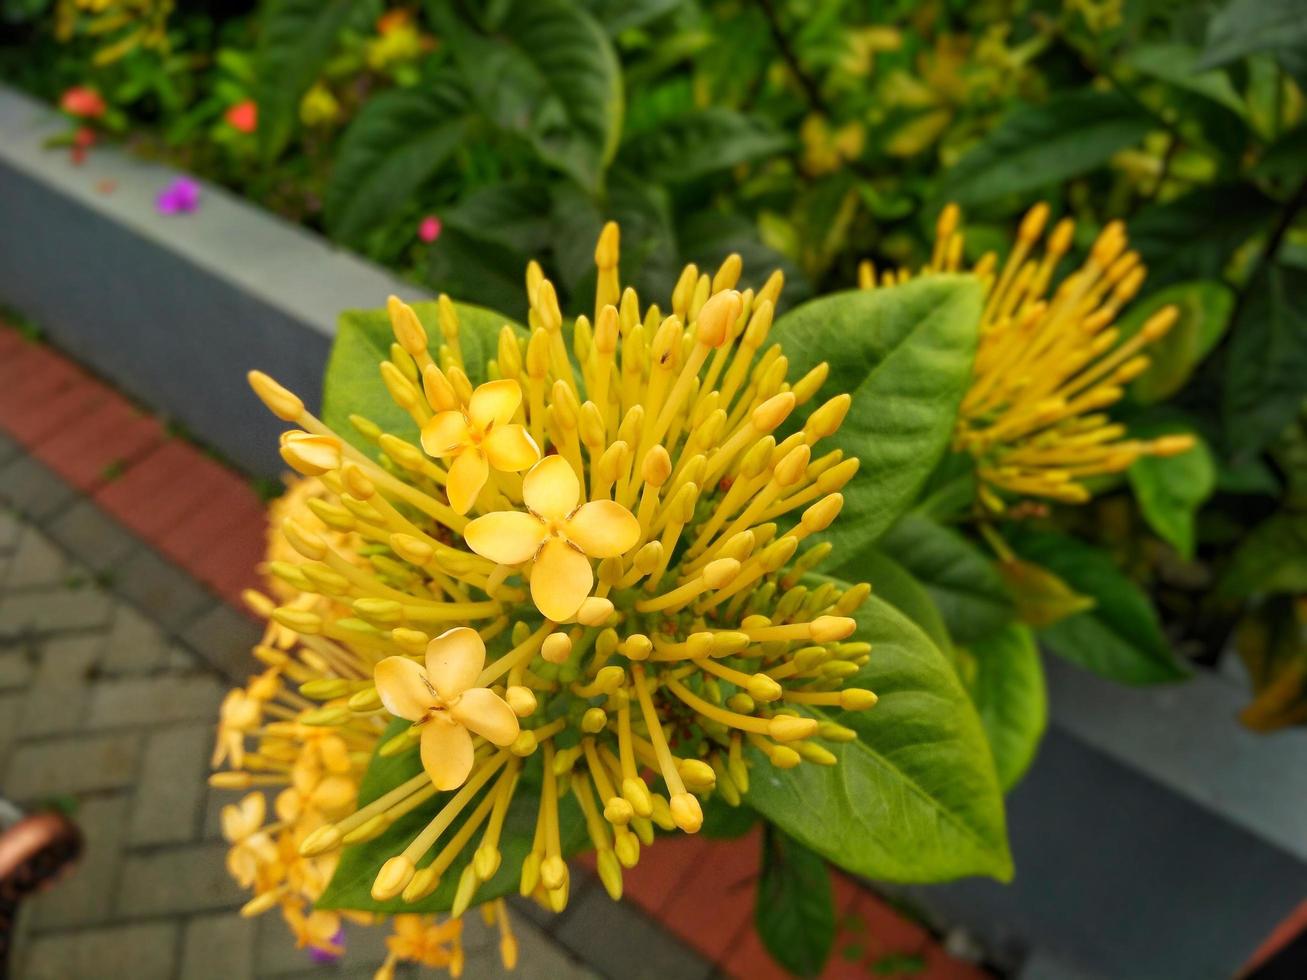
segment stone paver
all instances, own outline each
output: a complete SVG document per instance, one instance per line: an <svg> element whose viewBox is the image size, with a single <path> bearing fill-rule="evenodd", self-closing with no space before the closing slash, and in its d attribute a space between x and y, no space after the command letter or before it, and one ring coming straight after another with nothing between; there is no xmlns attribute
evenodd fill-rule
<svg viewBox="0 0 1307 980"><path fill-rule="evenodd" d="M129 839L134 844L176 843L195 839L201 804L205 797L207 764L212 745L212 725L207 723L197 726L171 728L149 734L146 744L130 827Z"/></svg>
<svg viewBox="0 0 1307 980"><path fill-rule="evenodd" d="M166 921L147 924L123 925L76 932L45 934L31 939L25 952L23 970L18 975L31 980L72 980L76 978L96 978L100 980L167 980L174 977L178 924Z"/></svg>
<svg viewBox="0 0 1307 980"><path fill-rule="evenodd" d="M197 916L187 924L183 940L180 976L183 980L207 980L214 977L221 977L225 980L250 980L254 975L254 944L257 922L229 912L220 914Z"/></svg>

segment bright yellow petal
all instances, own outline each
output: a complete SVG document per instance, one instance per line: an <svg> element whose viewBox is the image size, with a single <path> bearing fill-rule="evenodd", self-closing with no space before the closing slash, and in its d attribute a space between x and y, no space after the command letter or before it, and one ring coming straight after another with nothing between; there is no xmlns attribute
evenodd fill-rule
<svg viewBox="0 0 1307 980"><path fill-rule="evenodd" d="M617 557L633 548L640 536L640 523L627 508L611 500L596 500L582 505L563 527L563 532L569 540L589 556L595 558Z"/></svg>
<svg viewBox="0 0 1307 980"><path fill-rule="evenodd" d="M483 431L493 424L504 425L511 421L521 401L521 390L517 381L509 379L488 382L478 387L471 396L468 407L468 414L473 426Z"/></svg>
<svg viewBox="0 0 1307 980"><path fill-rule="evenodd" d="M421 727L420 754L424 768L437 788L442 791L455 789L463 784L471 771L473 763L473 742L468 730L454 720L437 717Z"/></svg>
<svg viewBox="0 0 1307 980"><path fill-rule="evenodd" d="M485 645L476 630L465 627L457 627L448 630L429 642L426 652L426 670L428 678L442 698L449 700L456 698L475 684L485 664Z"/></svg>
<svg viewBox="0 0 1307 980"><path fill-rule="evenodd" d="M451 455L470 442L471 438L467 420L461 411L453 410L438 413L426 422L421 431L421 443L428 455L439 458Z"/></svg>
<svg viewBox="0 0 1307 980"><path fill-rule="evenodd" d="M411 721L419 721L435 703L423 669L418 663L403 657L393 656L381 660L374 669L374 679L379 696L383 704L392 715Z"/></svg>
<svg viewBox="0 0 1307 980"><path fill-rule="evenodd" d="M450 709L450 713L470 730L499 746L508 746L517 738L520 728L517 717L507 702L487 688L470 688L463 693L458 703Z"/></svg>
<svg viewBox="0 0 1307 980"><path fill-rule="evenodd" d="M530 559L538 550L546 535L544 524L531 515L515 511L500 511L484 515L473 520L465 528L464 535L468 546L477 554L503 565L515 565Z"/></svg>
<svg viewBox="0 0 1307 980"><path fill-rule="evenodd" d="M540 449L523 425L503 425L494 427L482 443L482 449L492 467L497 470L507 472L517 472L530 467L540 459Z"/></svg>
<svg viewBox="0 0 1307 980"><path fill-rule="evenodd" d="M546 520L563 520L575 509L580 500L580 484L570 463L559 455L553 455L543 459L528 472L523 481L523 497L527 507Z"/></svg>
<svg viewBox="0 0 1307 980"><path fill-rule="evenodd" d="M571 618L588 595L593 584L593 574L588 559L572 546L558 538L551 538L543 547L531 573L531 590L533 601L543 615L556 622L562 622Z"/></svg>
<svg viewBox="0 0 1307 980"><path fill-rule="evenodd" d="M465 514L470 510L487 479L489 474L489 467L484 454L477 448L469 447L459 453L450 467L446 488L450 504L457 513Z"/></svg>

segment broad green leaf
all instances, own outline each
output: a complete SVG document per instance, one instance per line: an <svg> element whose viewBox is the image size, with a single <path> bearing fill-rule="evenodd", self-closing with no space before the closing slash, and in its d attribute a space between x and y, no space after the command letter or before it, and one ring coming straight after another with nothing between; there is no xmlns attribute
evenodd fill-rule
<svg viewBox="0 0 1307 980"><path fill-rule="evenodd" d="M1130 50L1123 60L1136 70L1180 88L1201 95L1240 116L1245 113L1246 107L1225 72L1215 70L1194 71L1198 56L1197 48L1174 41L1141 45Z"/></svg>
<svg viewBox="0 0 1307 980"><path fill-rule="evenodd" d="M1143 515L1149 526L1185 559L1192 559L1195 541L1195 523L1198 510L1215 489L1216 466L1205 444L1195 434L1196 446L1184 453L1170 457L1142 456L1128 469L1128 478ZM1192 434L1188 427L1179 424L1133 428L1131 434L1143 438L1184 433Z"/></svg>
<svg viewBox="0 0 1307 980"><path fill-rule="evenodd" d="M1307 45L1307 21L1300 0L1231 0L1209 22L1206 44L1197 67L1200 71L1216 67L1257 52L1272 49L1295 49Z"/></svg>
<svg viewBox="0 0 1307 980"><path fill-rule="evenodd" d="M837 561L848 562L910 508L917 491L949 444L960 400L969 383L976 342L981 298L978 284L968 276L934 276L894 287L837 293L801 305L777 320L769 339L782 345L793 379L826 360L831 375L814 403L846 391L854 397L851 409L840 431L829 442L862 461L857 476L844 488L845 502L839 525Z"/></svg>
<svg viewBox="0 0 1307 980"><path fill-rule="evenodd" d="M605 169L613 159L620 139L624 105L622 77L617 55L604 28L580 5L566 0L514 0L491 36L479 33L443 3L433 8L433 16L484 112L500 127L526 136L543 160L567 173L591 192L601 188Z"/></svg>
<svg viewBox="0 0 1307 980"><path fill-rule="evenodd" d="M699 833L708 839L735 839L741 837L759 823L760 818L756 811L746 805L731 806L724 801L720 795L714 794L702 803L704 821Z"/></svg>
<svg viewBox="0 0 1307 980"><path fill-rule="evenodd" d="M469 864L476 848L476 837L455 859L432 894L413 904L398 898L379 902L371 896L371 886L384 862L404 849L455 794L442 792L398 820L376 839L344 848L333 876L316 907L390 913L447 911L451 907L463 868ZM499 871L476 892L475 905L515 891L522 863L530 849L538 811L541 773L538 755L527 761L507 814L500 845L502 859ZM360 786L358 801L360 808L419 773L422 767L417 748L386 759L374 754ZM574 853L587 841L583 816L570 794L559 802L560 832L565 852ZM484 795L478 795L436 844L429 858L454 834ZM398 718L391 722L379 745L411 723ZM482 794L494 787L493 778ZM419 868L429 862L419 859Z"/></svg>
<svg viewBox="0 0 1307 980"><path fill-rule="evenodd" d="M340 240L356 244L399 211L461 145L468 131L468 105L464 95L448 78L423 83L419 87L391 90L368 100L342 138L324 200L324 219L330 233Z"/></svg>
<svg viewBox="0 0 1307 980"><path fill-rule="evenodd" d="M1164 337L1148 346L1149 367L1130 384L1130 395L1140 403L1151 404L1168 399L1182 387L1198 365L1214 347L1226 330L1234 303L1234 293L1223 283L1211 280L1180 283L1158 291L1133 304L1117 322L1123 340L1133 336L1156 311L1167 305L1174 305L1180 313L1176 323Z"/></svg>
<svg viewBox="0 0 1307 980"><path fill-rule="evenodd" d="M1262 232L1278 206L1252 183L1205 184L1178 198L1142 209L1129 223L1130 244L1139 252L1148 268L1148 288L1158 289L1177 282L1220 279L1232 255L1253 236Z"/></svg>
<svg viewBox="0 0 1307 980"><path fill-rule="evenodd" d="M762 869L756 893L754 922L759 936L773 958L791 973L801 977L815 977L822 971L833 947L836 929L835 906L829 871L825 861L815 853L781 831L768 827L763 838Z"/></svg>
<svg viewBox="0 0 1307 980"><path fill-rule="evenodd" d="M905 567L876 546L867 546L860 551L854 560L830 571L832 577L855 583L869 582L877 596L900 612L921 629L942 652L948 653L953 645L947 627L929 592Z"/></svg>
<svg viewBox="0 0 1307 980"><path fill-rule="evenodd" d="M855 614L859 624L856 639L871 643L874 653L861 671L846 683L878 692L879 703L867 712L812 712L855 729L858 740L829 746L839 761L834 767L803 765L791 770L778 770L756 755L747 801L787 833L836 864L867 877L898 882L938 882L970 875L986 875L1006 881L1012 873L1001 792L981 722L952 665L917 626L873 594Z"/></svg>
<svg viewBox="0 0 1307 980"><path fill-rule="evenodd" d="M1024 774L1033 760L1047 723L1047 692L1039 653L1030 630L1023 626L1011 624L959 652L971 668L964 673L966 685L978 711L993 753L1000 783L1005 791L1011 790Z"/></svg>
<svg viewBox="0 0 1307 980"><path fill-rule="evenodd" d="M952 638L960 644L966 644L997 631L1012 618L1014 611L1012 600L993 561L974 544L959 533L915 513L910 513L902 518L879 539L877 547L905 568L923 585L943 619Z"/></svg>
<svg viewBox="0 0 1307 980"><path fill-rule="evenodd" d="M1269 444L1285 430L1307 399L1307 293L1307 270L1281 265L1271 265L1249 283L1231 331L1225 372L1223 416L1227 445L1238 455L1253 455Z"/></svg>
<svg viewBox="0 0 1307 980"><path fill-rule="evenodd" d="M1061 620L1094 607L1094 600L1075 592L1060 578L1041 566L1015 558L999 560L997 568L1014 600L1017 618L1023 623L1038 629L1049 626Z"/></svg>
<svg viewBox="0 0 1307 980"><path fill-rule="evenodd" d="M1094 608L1062 620L1038 632L1040 641L1051 651L1107 679L1139 685L1184 679L1188 672L1176 660L1162 632L1156 613L1146 595L1115 566L1108 554L1077 539L1055 533L1024 530L1011 535L1011 543L1020 556L1049 569L1077 592L1095 600Z"/></svg>
<svg viewBox="0 0 1307 980"><path fill-rule="evenodd" d="M683 113L648 130L630 135L622 147L622 157L631 167L657 183L674 183L689 181L783 152L790 147L793 139L763 118L744 114L724 107L708 107Z"/></svg>
<svg viewBox="0 0 1307 980"><path fill-rule="evenodd" d="M1300 178L1303 173L1307 171L1307 124L1303 124L1285 133L1268 147L1253 171L1259 177L1275 179L1280 178L1289 179Z"/></svg>
<svg viewBox="0 0 1307 980"><path fill-rule="evenodd" d="M940 196L964 205L981 203L1010 195L1020 194L1057 184L1099 167L1118 151L1138 143L1156 125L1136 104L1115 93L1084 90L1058 96L1043 104L1020 106L1010 112L947 173Z"/></svg>
<svg viewBox="0 0 1307 980"><path fill-rule="evenodd" d="M585 5L596 19L602 24L609 34L615 36L626 30L643 26L664 16L682 6L685 0L586 0Z"/></svg>
<svg viewBox="0 0 1307 980"><path fill-rule="evenodd" d="M1223 595L1240 598L1263 594L1307 592L1307 514L1280 512L1273 515L1251 531L1236 551L1219 584L1218 591Z"/></svg>
<svg viewBox="0 0 1307 980"><path fill-rule="evenodd" d="M258 132L261 153L265 161L273 160L282 152L296 127L301 99L319 76L334 48L341 32L355 12L370 6L361 0L266 0L259 9L260 32L256 54L257 74Z"/></svg>
<svg viewBox="0 0 1307 980"><path fill-rule="evenodd" d="M358 434L348 419L353 413L370 419L384 430L416 442L417 430L411 418L394 403L381 380L378 364L387 357L394 339L386 311L382 310L342 311L324 379L322 420L337 433L365 452L372 452L374 447ZM520 332L524 328L495 311L466 304L454 303L460 322L460 342L470 378L475 384L485 380L485 363L496 355L499 329L506 323ZM441 339L436 302L427 301L411 304L427 331L430 345Z"/></svg>

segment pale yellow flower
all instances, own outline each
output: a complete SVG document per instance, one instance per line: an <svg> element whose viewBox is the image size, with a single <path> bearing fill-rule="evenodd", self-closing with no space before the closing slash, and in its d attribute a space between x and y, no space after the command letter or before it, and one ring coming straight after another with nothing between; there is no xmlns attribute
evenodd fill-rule
<svg viewBox="0 0 1307 980"><path fill-rule="evenodd" d="M505 472L519 472L540 460L540 450L523 425L511 423L521 401L521 389L515 380L498 380L481 385L473 392L466 408L439 412L422 428L421 441L426 453L437 458L453 457L446 487L450 504L458 514L467 514L488 479L490 467Z"/></svg>
<svg viewBox="0 0 1307 980"><path fill-rule="evenodd" d="M463 783L472 769L474 752L472 732L501 747L512 744L520 732L518 720L509 704L488 688L475 686L485 663L485 645L475 630L459 626L436 637L427 646L425 668L406 657L391 656L380 661L375 668L375 684L382 703L391 714L421 725L421 761L438 790L453 790Z"/></svg>
<svg viewBox="0 0 1307 980"><path fill-rule="evenodd" d="M522 496L527 511L499 511L472 520L463 533L471 550L502 565L516 565L534 559L530 582L533 601L542 614L558 623L573 618L593 586L594 578L589 559L616 557L632 549L641 535L640 523L628 509L612 500L600 499L581 504L581 485L571 465L560 456L551 456L539 462L524 478Z"/></svg>
<svg viewBox="0 0 1307 980"><path fill-rule="evenodd" d="M236 688L228 693L221 704L217 738L211 764L215 768L229 759L234 768L242 767L244 756L244 739L246 733L258 727L262 720L263 706L261 701L248 695L244 689Z"/></svg>

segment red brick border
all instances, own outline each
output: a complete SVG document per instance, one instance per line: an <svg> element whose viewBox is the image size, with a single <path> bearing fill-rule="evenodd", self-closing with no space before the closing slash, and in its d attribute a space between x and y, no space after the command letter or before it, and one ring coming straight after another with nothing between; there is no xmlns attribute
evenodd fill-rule
<svg viewBox="0 0 1307 980"><path fill-rule="evenodd" d="M0 324L0 428L133 533L243 613L240 591L260 584L255 567L265 547L264 505L250 482L183 439L169 434L161 423L48 346L27 340L16 330ZM765 951L752 925L755 883L760 871L760 840L756 830L736 840L724 841L681 835L660 840L656 852L624 875L624 894L684 942L730 975L751 980L780 980L788 976ZM822 978L844 980L872 975L871 967L892 954L920 958L921 969L875 975L922 980L986 980L989 972L949 956L931 934L846 875L836 874L835 885L841 927L835 951Z"/></svg>

